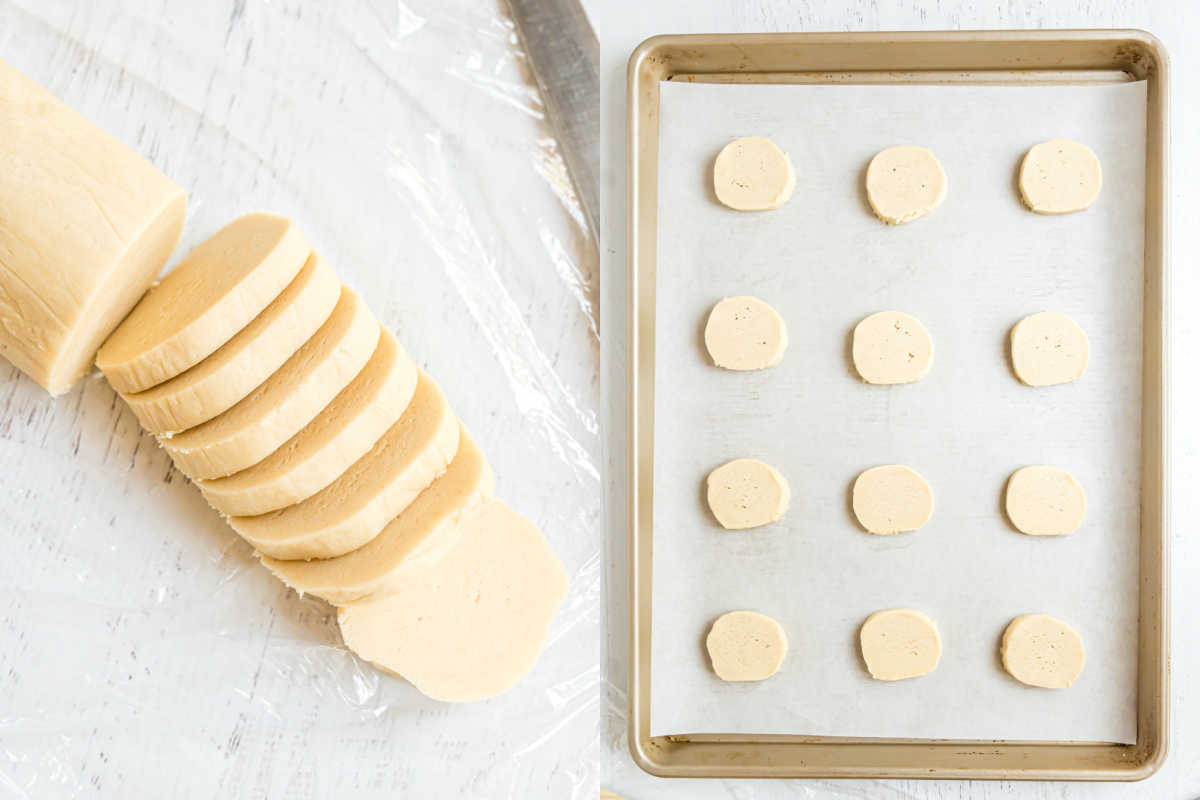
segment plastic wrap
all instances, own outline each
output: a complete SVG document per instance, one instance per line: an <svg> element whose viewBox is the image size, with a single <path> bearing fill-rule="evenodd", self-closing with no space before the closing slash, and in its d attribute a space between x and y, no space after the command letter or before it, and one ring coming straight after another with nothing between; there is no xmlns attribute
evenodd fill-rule
<svg viewBox="0 0 1200 800"><path fill-rule="evenodd" d="M490 702L460 706L437 703L357 659L341 646L331 606L289 592L255 562L252 551L204 502L99 376L56 401L6 363L0 365L0 507L10 545L0 567L0 611L5 645L0 654L0 796L334 797L593 798L597 793L602 753L601 560L595 251L506 11L488 0L340 3L42 3L25 1L0 8L0 36L6 59L143 154L190 191L190 218L172 263L231 218L257 208L292 215L315 245L441 386L498 474L498 495L541 527L571 573L571 589L536 668L515 690Z"/></svg>

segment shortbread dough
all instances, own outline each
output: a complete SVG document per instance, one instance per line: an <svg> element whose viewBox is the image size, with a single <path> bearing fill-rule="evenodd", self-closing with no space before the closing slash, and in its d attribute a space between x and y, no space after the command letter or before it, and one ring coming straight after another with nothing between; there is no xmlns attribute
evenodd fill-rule
<svg viewBox="0 0 1200 800"><path fill-rule="evenodd" d="M867 169L866 186L870 205L879 218L889 224L898 225L923 217L938 207L946 196L947 180L943 168L934 155L926 148L914 146L895 146L881 151L873 157Z"/></svg>
<svg viewBox="0 0 1200 800"><path fill-rule="evenodd" d="M1052 466L1036 465L1017 470L1009 479L1006 492L1006 511L1013 525L1024 534L1039 536L1058 536L1070 534L1082 524L1086 513L1086 499L1082 487L1067 471Z"/></svg>
<svg viewBox="0 0 1200 800"><path fill-rule="evenodd" d="M713 470L707 478L707 501L714 516L725 529L739 530L757 527L777 521L786 513L790 500L790 490L786 480L774 467L754 459L744 458L729 462Z"/></svg>
<svg viewBox="0 0 1200 800"><path fill-rule="evenodd" d="M730 142L719 152L714 165L714 190L719 201L727 207L741 211L758 211L774 209L786 202L794 191L796 176L788 156L769 140L761 137L743 137Z"/></svg>
<svg viewBox="0 0 1200 800"><path fill-rule="evenodd" d="M779 364L788 344L786 325L778 313L764 301L748 296L738 296L723 299L715 305L710 313L704 332L705 345L715 365L726 369L742 371L762 369Z"/></svg>
<svg viewBox="0 0 1200 800"><path fill-rule="evenodd" d="M916 318L902 312L886 311L873 314L858 323L853 332L852 356L856 370L865 382L879 385L912 383L926 377L933 363L934 353L933 340L928 332Z"/></svg>
<svg viewBox="0 0 1200 800"><path fill-rule="evenodd" d="M860 629L860 641L862 656L872 677L878 680L891 681L907 679L927 674L937 667L942 650L942 642L935 622L922 612L907 607L876 612L866 619Z"/></svg>
<svg viewBox="0 0 1200 800"><path fill-rule="evenodd" d="M1077 379L1085 373L1089 357L1089 344L1086 334L1070 316L1055 312L1040 312L1027 317L1016 324L1011 331L1011 353L1014 370L1021 381L1030 386L1045 386L1066 383Z"/></svg>
<svg viewBox="0 0 1200 800"><path fill-rule="evenodd" d="M1066 214L1084 210L1091 206L1098 197L1102 184L1101 165L1095 153L1086 145L1059 137L1033 146L1024 157L1021 165L1019 181L1022 198L1030 209L1040 214Z"/></svg>
<svg viewBox="0 0 1200 800"><path fill-rule="evenodd" d="M1083 643L1078 633L1065 622L1044 614L1021 615L1012 620L1003 634L1001 655L1005 669L1017 680L1028 685L1045 688L1067 688L1078 678L1084 666L1085 654Z"/></svg>
<svg viewBox="0 0 1200 800"><path fill-rule="evenodd" d="M713 624L706 638L706 645L714 671L722 680L734 682L759 681L770 677L778 671L787 653L788 643L786 635L777 621L766 615L751 611L734 611L722 615Z"/></svg>
<svg viewBox="0 0 1200 800"><path fill-rule="evenodd" d="M860 524L870 533L884 535L917 530L928 522L933 512L933 494L928 484L922 476L907 466L888 465L871 468L861 473L855 481L852 493L853 510Z"/></svg>

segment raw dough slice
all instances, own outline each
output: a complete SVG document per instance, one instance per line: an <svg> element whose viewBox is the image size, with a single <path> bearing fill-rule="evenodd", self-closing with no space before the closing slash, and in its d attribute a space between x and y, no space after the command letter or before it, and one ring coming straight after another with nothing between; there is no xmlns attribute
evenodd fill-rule
<svg viewBox="0 0 1200 800"><path fill-rule="evenodd" d="M1014 370L1021 381L1030 386L1046 386L1070 382L1082 376L1086 369L1089 357L1089 343L1086 335L1070 316L1054 312L1040 312L1027 317L1016 324L1011 333L1011 353Z"/></svg>
<svg viewBox="0 0 1200 800"><path fill-rule="evenodd" d="M341 297L329 318L314 335L273 374L250 394L227 411L211 420L177 435L159 439L179 470L193 479L212 478L233 474L262 460L302 429L355 377L369 359L379 340L381 328L367 307L353 291L343 287Z"/></svg>
<svg viewBox="0 0 1200 800"><path fill-rule="evenodd" d="M856 370L865 382L882 385L911 383L923 379L931 369L934 357L934 347L932 337L917 319L903 312L887 311L873 314L858 323L853 332L852 355Z"/></svg>
<svg viewBox="0 0 1200 800"><path fill-rule="evenodd" d="M747 296L724 298L715 305L709 315L704 334L706 347L716 366L732 370L756 370L774 366L781 361L788 343L787 331L783 320L771 306L759 299Z"/></svg>
<svg viewBox="0 0 1200 800"><path fill-rule="evenodd" d="M872 677L878 680L891 681L907 679L927 674L937 667L942 650L940 635L935 622L920 611L904 608L879 611L869 616L860 628L860 643L863 658Z"/></svg>
<svg viewBox="0 0 1200 800"><path fill-rule="evenodd" d="M122 142L97 127L12 66L0 60L0 232L0 354L54 395L65 393L93 364L97 350L149 287L178 242L186 214L186 192Z"/></svg>
<svg viewBox="0 0 1200 800"><path fill-rule="evenodd" d="M713 515L724 528L734 530L748 529L772 523L782 518L790 504L790 488L785 478L774 467L754 459L744 458L729 462L713 470L707 478L707 500Z"/></svg>
<svg viewBox="0 0 1200 800"><path fill-rule="evenodd" d="M926 216L941 204L947 192L947 181L945 173L937 158L926 148L914 146L897 146L885 149L874 156L868 166L866 177L866 186L870 205L879 218L889 224L898 225Z"/></svg>
<svg viewBox="0 0 1200 800"><path fill-rule="evenodd" d="M734 611L722 615L713 624L706 638L706 645L714 672L723 680L732 682L759 681L770 677L778 671L787 653L788 643L786 635L779 623L771 617L752 611Z"/></svg>
<svg viewBox="0 0 1200 800"><path fill-rule="evenodd" d="M413 397L418 378L418 370L391 333L381 327L380 339L370 360L349 385L323 409L316 418L265 459L250 467L227 477L196 481L199 488L211 505L225 514L247 516L263 514L304 500L327 486L373 447L382 435L398 420Z"/></svg>
<svg viewBox="0 0 1200 800"><path fill-rule="evenodd" d="M395 594L382 600L350 604L338 610L338 622L346 646L381 669L404 678L429 697L448 702L468 702L486 699L507 691L532 669L546 642L549 626L568 589L567 572L540 532L530 522L498 500L489 500L463 523L460 539L441 561L410 576Z"/></svg>
<svg viewBox="0 0 1200 800"><path fill-rule="evenodd" d="M1059 536L1073 533L1082 523L1086 513L1086 499L1083 489L1069 473L1057 467L1038 465L1020 468L1009 478L1006 494L1006 511L1013 525L1024 534L1039 536Z"/></svg>
<svg viewBox="0 0 1200 800"><path fill-rule="evenodd" d="M1025 156L1021 164L1019 182L1022 198L1030 209L1040 214L1065 214L1084 210L1091 206L1098 197L1102 184L1101 165L1095 153L1087 145L1060 138L1034 145Z"/></svg>
<svg viewBox="0 0 1200 800"><path fill-rule="evenodd" d="M445 473L459 445L459 424L435 382L422 373L408 408L373 447L327 487L299 503L267 514L229 518L230 525L261 553L280 559L332 558L350 552L371 540L439 476Z"/></svg>
<svg viewBox="0 0 1200 800"><path fill-rule="evenodd" d="M256 212L234 220L197 247L148 292L98 351L96 362L114 388L123 393L138 392L169 379L200 362L232 338L281 293L304 265L312 249L301 231L287 218Z"/></svg>
<svg viewBox="0 0 1200 800"><path fill-rule="evenodd" d="M185 430L208 420L230 408L265 380L295 352L328 318L340 296L341 284L332 268L313 251L304 267L283 292L248 325L211 355L176 377L141 392L123 396L144 427L152 433L164 433Z"/></svg>
<svg viewBox="0 0 1200 800"><path fill-rule="evenodd" d="M732 141L721 150L714 163L714 190L719 201L727 207L742 211L759 211L777 208L790 198L795 188L796 176L789 157L769 140L761 137L744 137Z"/></svg>
<svg viewBox="0 0 1200 800"><path fill-rule="evenodd" d="M1015 617L1007 627L1002 637L1001 654L1005 669L1017 680L1028 685L1045 688L1067 688L1080 676L1085 662L1085 653L1082 640L1078 633L1065 622L1044 614L1034 614Z"/></svg>
<svg viewBox="0 0 1200 800"><path fill-rule="evenodd" d="M907 466L888 465L871 468L860 474L855 481L852 492L852 507L859 522L869 533L884 535L917 530L928 522L933 512L933 494L928 484L921 475Z"/></svg>
<svg viewBox="0 0 1200 800"><path fill-rule="evenodd" d="M369 598L382 598L400 591L418 570L435 563L455 546L461 532L463 521L493 493L495 478L481 451L464 431L460 431L459 448L446 473L439 478L372 540L358 549L337 558L307 561L285 560L263 557L262 563L286 584L301 594L313 594L338 606Z"/></svg>

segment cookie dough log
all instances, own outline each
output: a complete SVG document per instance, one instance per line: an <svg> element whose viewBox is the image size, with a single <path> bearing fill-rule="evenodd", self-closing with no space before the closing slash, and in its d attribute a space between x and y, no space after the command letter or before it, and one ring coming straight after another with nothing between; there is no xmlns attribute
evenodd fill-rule
<svg viewBox="0 0 1200 800"><path fill-rule="evenodd" d="M1059 536L1071 534L1083 523L1086 513L1086 498L1082 487L1067 471L1052 466L1037 465L1021 468L1012 474L1007 484L1005 502L1007 515L1014 526L1023 533L1034 536Z"/></svg>
<svg viewBox="0 0 1200 800"><path fill-rule="evenodd" d="M313 594L337 606L370 598L381 599L402 590L416 572L435 563L449 552L460 538L464 523L494 492L495 476L478 447L461 429L458 451L446 472L436 480L374 538L360 548L335 558L309 561L283 560L265 556L261 562L287 585L302 594Z"/></svg>
<svg viewBox="0 0 1200 800"><path fill-rule="evenodd" d="M866 186L869 202L873 210L882 221L892 225L904 224L929 214L943 202L947 191L947 179L941 164L929 149L915 146L897 146L885 149L874 156L868 166L866 176Z"/></svg>
<svg viewBox="0 0 1200 800"><path fill-rule="evenodd" d="M339 299L341 284L334 270L313 251L300 272L276 299L244 328L212 354L190 369L145 391L122 396L147 431L157 434L186 430L215 417L242 399L280 367L328 318Z"/></svg>
<svg viewBox="0 0 1200 800"><path fill-rule="evenodd" d="M758 681L771 677L779 670L787 654L788 642L785 632L776 620L763 614L751 611L735 611L724 614L714 622L706 638L706 647L715 673L723 680L733 682Z"/></svg>
<svg viewBox="0 0 1200 800"><path fill-rule="evenodd" d="M933 494L928 484L920 474L908 467L900 465L887 465L867 469L856 478L852 491L852 505L854 513L862 527L872 534L886 535L917 530L928 522L933 512Z"/></svg>
<svg viewBox="0 0 1200 800"><path fill-rule="evenodd" d="M709 315L704 332L705 345L715 365L726 369L739 371L764 369L778 364L782 359L788 343L787 329L783 320L775 309L763 301L749 296L737 296L723 299L714 306Z"/></svg>
<svg viewBox="0 0 1200 800"><path fill-rule="evenodd" d="M309 423L283 445L256 464L227 477L197 480L197 485L210 504L224 514L236 516L255 516L286 507L310 497L327 486L369 451L404 412L413 396L419 371L390 332L382 329L378 344L367 364L347 387Z"/></svg>
<svg viewBox="0 0 1200 800"><path fill-rule="evenodd" d="M550 624L569 588L566 570L535 526L498 500L489 500L462 524L459 539L441 560L409 576L394 594L380 600L353 603L339 608L338 621L346 647L376 666L405 679L430 698L450 702L469 702L487 699L507 691L532 669L545 644Z"/></svg>
<svg viewBox="0 0 1200 800"><path fill-rule="evenodd" d="M1078 633L1065 622L1044 614L1034 614L1015 617L1007 627L1002 637L1001 654L1004 667L1016 680L1031 686L1046 688L1067 688L1080 676L1085 662L1085 653L1082 640Z"/></svg>
<svg viewBox="0 0 1200 800"><path fill-rule="evenodd" d="M1058 138L1034 145L1023 158L1019 175L1019 185L1023 201L1035 213L1051 215L1066 214L1086 210L1095 202L1101 190L1102 178L1100 161L1094 152L1086 145L1066 139Z"/></svg>
<svg viewBox="0 0 1200 800"><path fill-rule="evenodd" d="M934 670L939 662L942 649L940 634L934 621L922 612L913 609L899 608L876 612L866 619L860 629L860 645L863 658L872 677L878 680L892 681L918 677Z"/></svg>
<svg viewBox="0 0 1200 800"><path fill-rule="evenodd" d="M186 192L116 138L98 128L12 66L0 60L0 248L0 354L55 396L64 393L91 367L98 349L148 288L178 242L186 214Z"/></svg>
<svg viewBox="0 0 1200 800"><path fill-rule="evenodd" d="M114 388L121 393L139 392L172 378L195 365L226 343L270 304L299 273L312 251L306 238L290 220L263 212L239 217L194 249L153 288L148 292L97 352L96 362Z"/></svg>
<svg viewBox="0 0 1200 800"><path fill-rule="evenodd" d="M1090 350L1087 336L1075 321L1065 314L1054 312L1039 312L1023 319L1013 327L1010 337L1010 348L1014 371L1021 382L1036 387L1067 383L1082 377L1088 364Z"/></svg>
<svg viewBox="0 0 1200 800"><path fill-rule="evenodd" d="M720 151L715 160L713 177L715 194L722 204L732 209L742 211L760 211L778 208L790 198L795 188L796 178L793 167L787 155L768 139L761 137L743 137L730 142Z"/></svg>
<svg viewBox="0 0 1200 800"><path fill-rule="evenodd" d="M374 447L325 488L299 503L264 515L230 517L229 524L260 553L280 559L332 558L343 555L369 542L439 476L445 473L459 446L460 426L438 386L426 375L421 375L411 402L399 420L375 443Z"/></svg>
<svg viewBox="0 0 1200 800"><path fill-rule="evenodd" d="M713 515L725 529L742 530L769 524L782 518L790 505L790 488L786 479L774 467L755 459L743 458L729 462L713 470L706 480L707 501Z"/></svg>
<svg viewBox="0 0 1200 800"><path fill-rule="evenodd" d="M264 459L302 429L349 384L369 360L379 341L381 327L362 300L350 289L343 288L338 303L321 328L268 379L230 409L205 423L173 436L158 438L178 469L192 479L216 478L233 474Z"/></svg>
<svg viewBox="0 0 1200 800"><path fill-rule="evenodd" d="M932 367L934 356L934 345L930 334L916 318L899 311L886 311L873 314L858 323L853 332L852 343L852 358L856 369L863 381L871 384L884 385L913 383L924 378Z"/></svg>

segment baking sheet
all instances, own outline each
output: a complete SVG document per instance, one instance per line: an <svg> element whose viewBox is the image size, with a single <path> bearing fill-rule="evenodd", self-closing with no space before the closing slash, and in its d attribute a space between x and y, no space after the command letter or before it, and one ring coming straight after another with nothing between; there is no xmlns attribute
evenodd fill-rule
<svg viewBox="0 0 1200 800"><path fill-rule="evenodd" d="M1130 742L1135 741L1145 125L1145 83L1059 87L722 85L667 82L661 86L657 295L651 734L739 733ZM1100 156L1106 185L1096 205L1084 214L1048 218L1024 210L1015 184L1019 160L1031 144L1058 136L1086 141ZM903 142L931 147L949 174L948 199L931 216L902 227L886 227L871 214L862 185L866 163L878 149ZM758 373L730 373L710 366L703 348L702 327L713 302L732 294L755 294L778 308L789 326L790 346L780 366ZM791 155L798 177L796 195L779 211L744 215L719 207L711 193L711 159L728 140L743 135L767 135ZM1000 635L1011 617L1037 611L1059 616L1081 631L1088 662L1077 684L1064 692L1025 687L1004 674L997 655ZM910 386L872 387L858 382L848 357L850 332L859 319L885 308L912 312L934 336L937 359L928 378ZM874 610L902 606L919 608L937 620L945 646L941 664L931 676L894 683L871 681L857 653L857 626ZM1007 332L1023 315L1054 309L1074 316L1091 338L1091 360L1085 377L1074 384L1033 390L1017 383L1007 361ZM714 466L742 455L760 458L780 469L792 484L791 511L776 525L745 532L724 532L703 505L703 479ZM1005 480L1014 469L1037 462L1062 466L1088 491L1088 519L1074 535L1054 540L1022 536L1009 526L1001 508ZM789 636L791 651L777 676L758 684L725 684L711 672L702 641L713 619L733 609L754 609L778 618ZM935 494L936 514L920 532L874 537L859 530L849 509L849 487L861 469L885 463L906 463L925 475Z"/></svg>

